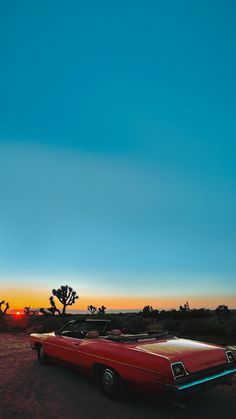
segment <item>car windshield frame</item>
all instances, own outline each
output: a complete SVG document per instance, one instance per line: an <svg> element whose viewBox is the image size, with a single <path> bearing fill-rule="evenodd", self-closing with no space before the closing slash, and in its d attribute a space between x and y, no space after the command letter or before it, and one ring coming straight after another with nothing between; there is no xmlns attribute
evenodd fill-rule
<svg viewBox="0 0 236 419"><path fill-rule="evenodd" d="M96 331L98 332L100 336L104 336L109 324L110 324L110 320L90 319L87 319L83 320L73 320L69 321L54 333L59 336L72 337L75 338L82 339L86 337L86 333L90 331ZM73 325L77 326L77 330L75 330L73 335L73 330L68 330L68 336L66 336L66 332L65 334L62 333L66 331L67 327L68 328ZM77 337L76 331L82 334L78 336ZM69 336L70 331L73 336ZM104 326L102 327L97 327L99 326Z"/></svg>

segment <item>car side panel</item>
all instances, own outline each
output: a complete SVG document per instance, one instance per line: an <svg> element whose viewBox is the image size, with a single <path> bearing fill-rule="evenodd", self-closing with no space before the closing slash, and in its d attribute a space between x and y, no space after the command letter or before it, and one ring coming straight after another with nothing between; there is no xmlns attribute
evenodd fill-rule
<svg viewBox="0 0 236 419"><path fill-rule="evenodd" d="M138 387L149 391L154 390L155 393L164 390L164 384L167 380L166 377L166 373L168 371L168 361L162 358L158 361L157 357L155 357L155 362L150 362L150 355L144 354L144 355L139 352L130 351L125 347L127 346L120 343L99 339L92 340L84 340L79 347L80 354L84 356L84 367L90 369L97 364L106 365L114 369L125 381L133 387Z"/></svg>
<svg viewBox="0 0 236 419"><path fill-rule="evenodd" d="M69 363L78 367L88 374L92 373L94 366L99 365L104 365L112 368L130 385L151 391L160 392L163 390L163 384L167 381L166 376L168 368L168 364L166 360L162 358L155 357L155 363L153 360L154 357L144 353L144 354L127 347L121 343L109 341L101 339L77 339L59 336L52 334L46 335L38 335L34 338L30 337L33 343L38 342L43 345L46 353L50 356Z"/></svg>

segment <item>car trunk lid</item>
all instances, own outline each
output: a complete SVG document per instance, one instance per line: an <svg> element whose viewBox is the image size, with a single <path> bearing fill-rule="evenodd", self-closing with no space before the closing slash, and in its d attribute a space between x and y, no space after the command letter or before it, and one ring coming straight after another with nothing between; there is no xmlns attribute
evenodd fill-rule
<svg viewBox="0 0 236 419"><path fill-rule="evenodd" d="M195 341L184 339L170 339L172 340L158 341L160 342L140 344L135 348L155 356L161 356L169 359L171 363L182 361L188 373L192 373L220 365L224 364L227 362L224 348L216 345Z"/></svg>

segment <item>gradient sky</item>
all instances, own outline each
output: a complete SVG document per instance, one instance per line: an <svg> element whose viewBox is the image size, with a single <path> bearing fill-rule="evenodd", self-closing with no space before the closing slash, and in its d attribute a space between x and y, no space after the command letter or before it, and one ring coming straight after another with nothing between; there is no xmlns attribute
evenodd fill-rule
<svg viewBox="0 0 236 419"><path fill-rule="evenodd" d="M3 1L0 5L0 216L0 299L9 299L11 306L47 306L51 289L67 283L75 288L80 296L76 308L84 308L88 304L104 304L109 308L141 308L145 303L160 308L174 308L188 299L191 305L215 307L222 302L236 308L236 127L235 122L236 98L236 7L234 1L154 1L122 0L118 2L104 1Z"/></svg>

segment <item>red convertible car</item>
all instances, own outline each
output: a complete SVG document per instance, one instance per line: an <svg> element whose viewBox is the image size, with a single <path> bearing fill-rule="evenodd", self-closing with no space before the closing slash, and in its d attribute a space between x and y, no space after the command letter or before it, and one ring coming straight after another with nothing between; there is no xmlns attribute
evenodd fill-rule
<svg viewBox="0 0 236 419"><path fill-rule="evenodd" d="M229 382L236 371L236 362L233 352L221 346L190 340L182 339L171 336L166 332L157 332L138 334L122 334L118 329L109 331L109 321L99 320L88 320L80 321L74 320L69 322L57 332L39 334L35 333L30 335L31 347L38 352L38 360L42 363L46 363L51 359L57 359L69 364L88 374L96 377L104 394L113 399L121 398L127 386L148 391L155 394L179 397L197 390L219 383Z"/></svg>

